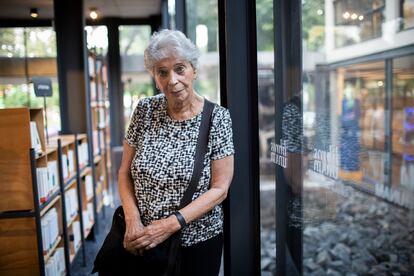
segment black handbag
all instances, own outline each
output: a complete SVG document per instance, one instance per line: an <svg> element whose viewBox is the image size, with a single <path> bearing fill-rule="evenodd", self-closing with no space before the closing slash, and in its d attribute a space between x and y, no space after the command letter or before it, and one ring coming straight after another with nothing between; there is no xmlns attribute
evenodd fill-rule
<svg viewBox="0 0 414 276"><path fill-rule="evenodd" d="M175 276L180 275L181 260L180 258L181 230L169 237L166 241L149 250L145 250L143 256L134 255L128 252L123 246L123 241L126 228L123 209L120 205L114 212L111 228L102 245L95 259L92 273L99 272L100 276L111 275L127 275ZM193 173L189 185L182 198L178 209L181 209L190 203L202 173L204 157L207 150L207 146L211 120L212 112L214 108L214 104L205 99L195 155L194 166Z"/></svg>

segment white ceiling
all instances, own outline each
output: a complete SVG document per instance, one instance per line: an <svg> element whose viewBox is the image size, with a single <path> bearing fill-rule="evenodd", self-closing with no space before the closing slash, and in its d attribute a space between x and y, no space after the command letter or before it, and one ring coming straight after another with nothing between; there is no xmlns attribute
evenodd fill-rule
<svg viewBox="0 0 414 276"><path fill-rule="evenodd" d="M87 18L89 9L93 7L97 8L100 16L105 17L136 18L145 18L152 15L157 15L161 14L161 0L84 0L85 14ZM39 19L53 19L53 0L0 0L0 19L31 19L29 12L31 8L37 8L39 13ZM61 1L72 1L70 0L58 0Z"/></svg>

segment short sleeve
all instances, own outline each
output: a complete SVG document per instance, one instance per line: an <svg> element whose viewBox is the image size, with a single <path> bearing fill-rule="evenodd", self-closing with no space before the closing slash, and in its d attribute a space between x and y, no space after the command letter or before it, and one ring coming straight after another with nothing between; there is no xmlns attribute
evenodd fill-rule
<svg viewBox="0 0 414 276"><path fill-rule="evenodd" d="M130 119L130 123L127 130L125 137L125 141L131 146L135 148L136 148L138 143L139 131L141 122L140 117L142 117L142 104L140 100L137 105Z"/></svg>
<svg viewBox="0 0 414 276"><path fill-rule="evenodd" d="M229 111L225 108L216 106L216 108L219 108L215 116L213 116L213 120L210 134L212 143L212 148L211 159L216 160L221 159L227 156L234 154L233 135L232 130L232 123Z"/></svg>

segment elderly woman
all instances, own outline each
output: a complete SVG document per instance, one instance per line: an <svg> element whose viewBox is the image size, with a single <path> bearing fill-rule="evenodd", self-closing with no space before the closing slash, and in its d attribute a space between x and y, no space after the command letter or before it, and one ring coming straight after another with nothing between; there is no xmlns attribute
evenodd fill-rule
<svg viewBox="0 0 414 276"><path fill-rule="evenodd" d="M191 178L199 128L205 99L194 91L193 83L197 76L197 68L199 52L195 45L179 31L163 30L153 35L144 55L145 66L154 79L157 87L162 93L158 95L140 100L132 115L131 122L126 134L122 161L119 173L119 191L125 215L126 229L124 240L124 247L133 254L143 254L145 250L154 248L176 232L181 230L181 275L217 275L220 267L222 247L223 215L221 203L226 197L233 174L233 157L234 151L232 139L231 119L228 110L217 105L213 109L206 153L201 177L190 204L176 212L180 202Z"/></svg>

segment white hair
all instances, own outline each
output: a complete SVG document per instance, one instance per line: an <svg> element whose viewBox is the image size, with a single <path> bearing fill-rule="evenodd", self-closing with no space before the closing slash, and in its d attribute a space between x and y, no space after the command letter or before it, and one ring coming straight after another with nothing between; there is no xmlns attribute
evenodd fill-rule
<svg viewBox="0 0 414 276"><path fill-rule="evenodd" d="M144 64L146 69L153 75L153 70L156 63L165 58L174 57L183 59L191 63L195 70L198 65L198 60L200 53L198 49L182 32L177 30L172 30L165 29L154 33L151 38L149 44L145 50L144 55Z"/></svg>

